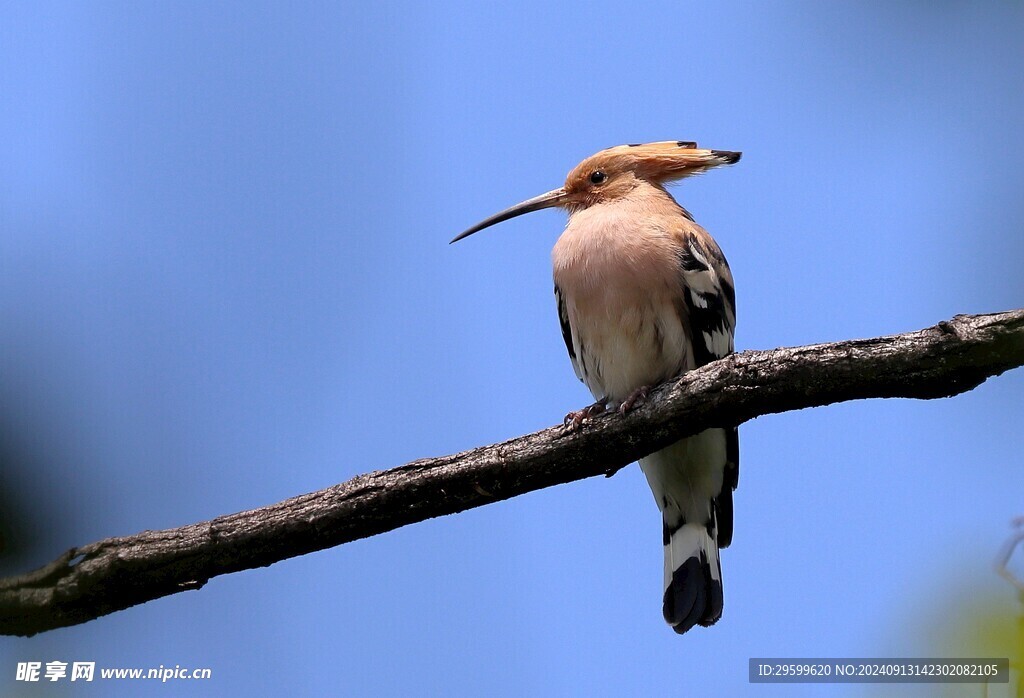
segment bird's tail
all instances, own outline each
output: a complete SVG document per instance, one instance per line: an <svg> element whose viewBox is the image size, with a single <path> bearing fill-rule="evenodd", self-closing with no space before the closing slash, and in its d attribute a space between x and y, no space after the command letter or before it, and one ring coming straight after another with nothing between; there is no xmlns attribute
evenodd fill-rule
<svg viewBox="0 0 1024 698"><path fill-rule="evenodd" d="M715 623L721 616L723 608L723 590L719 550L714 530L698 524L683 524L672 532L666 524L664 535L665 567L665 587L663 603L663 611L665 619L677 633L684 633L696 624L707 627Z"/></svg>
<svg viewBox="0 0 1024 698"><path fill-rule="evenodd" d="M737 482L738 449L735 429L713 428L682 440L644 458L639 461L662 513L664 554L664 584L663 611L665 619L677 633L684 633L695 625L710 626L722 617L723 591L719 548L730 545L733 529L732 494Z"/></svg>

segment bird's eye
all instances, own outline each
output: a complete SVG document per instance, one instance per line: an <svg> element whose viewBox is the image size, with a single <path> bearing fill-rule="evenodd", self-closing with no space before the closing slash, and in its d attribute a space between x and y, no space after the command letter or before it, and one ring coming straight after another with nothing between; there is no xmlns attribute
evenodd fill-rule
<svg viewBox="0 0 1024 698"><path fill-rule="evenodd" d="M598 170L593 172L590 176L590 180L593 185L599 185L605 182L607 178L606 174L602 171Z"/></svg>

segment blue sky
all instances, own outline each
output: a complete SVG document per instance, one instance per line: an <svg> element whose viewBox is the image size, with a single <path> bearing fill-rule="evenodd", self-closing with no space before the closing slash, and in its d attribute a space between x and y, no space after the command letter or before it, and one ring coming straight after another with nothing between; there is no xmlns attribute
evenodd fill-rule
<svg viewBox="0 0 1024 698"><path fill-rule="evenodd" d="M449 248L451 236L503 207L555 187L583 156L619 143L677 138L745 153L742 163L681 184L673 193L720 242L736 275L739 349L762 349L915 330L958 313L1000 311L1024 305L1020 156L1024 149L1024 5L942 3L545 3L207 4L183 3L3 3L0 35L0 499L15 522L4 572L24 571L75 545L106 537L180 525L266 504L416 458L464 450L549 426L590 399L565 356L552 299L549 253L565 219L557 210L532 214ZM1012 590L990 571L1011 517L1024 513L1021 414L1024 372L1017 370L952 400L859 402L762 418L741 427L742 468L733 545L723 553L726 613L718 625L677 637L662 623L659 515L639 470L563 486L208 583L207 587L30 639L0 638L1 691L127 695L800 695L822 688L750 686L746 659L761 656L929 656L980 652L977 638L1014 611ZM105 667L202 666L214 671L207 683L26 686L12 681L17 660L92 660ZM831 686L830 693L862 696L862 688Z"/></svg>

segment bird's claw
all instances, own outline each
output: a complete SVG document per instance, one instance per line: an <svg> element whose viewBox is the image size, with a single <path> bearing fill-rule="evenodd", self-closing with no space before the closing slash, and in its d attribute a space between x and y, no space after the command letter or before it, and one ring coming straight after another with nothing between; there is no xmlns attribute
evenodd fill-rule
<svg viewBox="0 0 1024 698"><path fill-rule="evenodd" d="M565 417L563 421L564 426L573 429L577 429L585 421L601 414L605 411L607 407L606 403L599 401L589 406L577 411L569 412Z"/></svg>
<svg viewBox="0 0 1024 698"><path fill-rule="evenodd" d="M649 386L641 386L630 394L619 406L619 410L620 414L625 414L634 407L637 402L648 397L651 387Z"/></svg>

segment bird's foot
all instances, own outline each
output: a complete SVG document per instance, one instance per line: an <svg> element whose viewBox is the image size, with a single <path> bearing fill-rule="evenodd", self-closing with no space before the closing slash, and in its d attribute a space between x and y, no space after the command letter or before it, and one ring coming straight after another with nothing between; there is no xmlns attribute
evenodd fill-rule
<svg viewBox="0 0 1024 698"><path fill-rule="evenodd" d="M607 408L607 401L598 401L591 405L580 410L571 412L566 415L563 421L563 425L573 430L577 428L585 421L591 418L599 415L605 412Z"/></svg>
<svg viewBox="0 0 1024 698"><path fill-rule="evenodd" d="M651 387L652 386L641 386L630 394L620 405L618 410L620 414L625 414L634 407L637 402L648 397Z"/></svg>

